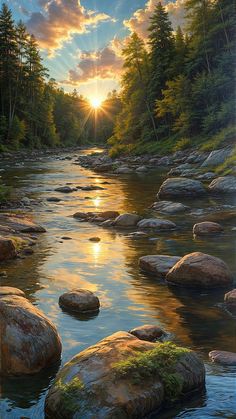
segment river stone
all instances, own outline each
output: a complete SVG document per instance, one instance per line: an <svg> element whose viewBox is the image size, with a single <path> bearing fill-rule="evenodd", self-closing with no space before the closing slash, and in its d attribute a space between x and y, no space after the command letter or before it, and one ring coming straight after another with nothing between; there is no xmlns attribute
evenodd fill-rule
<svg viewBox="0 0 236 419"><path fill-rule="evenodd" d="M34 306L24 297L17 295L0 295L0 334L1 338L0 345L1 360L0 367L0 374L7 375L33 374L53 364L60 359L61 351L61 341L55 326L51 322L39 309Z"/></svg>
<svg viewBox="0 0 236 419"><path fill-rule="evenodd" d="M17 296L25 297L25 293L21 290L14 287L2 286L0 286L0 297L7 295L19 295Z"/></svg>
<svg viewBox="0 0 236 419"><path fill-rule="evenodd" d="M164 181L161 186L158 193L158 198L179 197L193 197L205 194L206 192L202 184L199 180L190 179L182 177L179 177L175 178L169 178Z"/></svg>
<svg viewBox="0 0 236 419"><path fill-rule="evenodd" d="M17 255L17 253L16 248L12 239L5 237L0 236L0 261L6 261L4 260L14 259Z"/></svg>
<svg viewBox="0 0 236 419"><path fill-rule="evenodd" d="M223 176L215 179L211 182L208 188L209 188L210 192L217 193L236 193L236 177L234 176Z"/></svg>
<svg viewBox="0 0 236 419"><path fill-rule="evenodd" d="M147 166L139 166L136 170L136 172L140 173L139 172L141 173L149 171L148 170Z"/></svg>
<svg viewBox="0 0 236 419"><path fill-rule="evenodd" d="M125 166L122 166L118 167L115 171L116 174L129 174L133 172L133 169L129 168L131 167Z"/></svg>
<svg viewBox="0 0 236 419"><path fill-rule="evenodd" d="M42 233L46 232L45 228L35 223L30 219L29 218L19 214L11 214L7 213L9 214L0 214L0 224L2 224L14 230L15 231L29 233Z"/></svg>
<svg viewBox="0 0 236 419"><path fill-rule="evenodd" d="M176 228L176 224L168 220L166 220L155 218L151 218L149 219L144 219L140 221L139 221L137 225L139 229L149 229L149 228L157 230L172 230Z"/></svg>
<svg viewBox="0 0 236 419"><path fill-rule="evenodd" d="M61 369L47 395L45 405L45 411L47 419L54 419L60 411L60 417L66 418L101 419L141 419L147 416L152 412L158 410L165 402L169 402L166 388L163 381L155 368L161 361L163 351L169 351L166 357L170 357L176 347L171 343L153 343L141 340L126 332L117 332L78 354ZM175 398L179 399L191 391L204 387L205 373L204 364L193 351L178 348L178 355L174 355L173 367L171 369L172 373L178 374L182 383L181 397L178 391ZM126 365L127 360L131 360L131 369L125 373L119 370L117 364ZM148 372L140 360L141 356L147 361L151 359ZM136 373L136 381L132 370L136 366ZM137 364L132 364L133 359Z"/></svg>
<svg viewBox="0 0 236 419"><path fill-rule="evenodd" d="M210 153L206 160L202 163L201 167L212 167L217 166L223 163L232 153L232 149L218 149L220 150L215 150Z"/></svg>
<svg viewBox="0 0 236 419"><path fill-rule="evenodd" d="M206 254L199 252L194 252L186 255L177 262L170 270L167 274L166 279L169 282L175 285L190 287L210 288L221 287L225 287L231 284L233 279L228 267L222 260L216 257Z"/></svg>
<svg viewBox="0 0 236 419"><path fill-rule="evenodd" d="M100 306L100 303L98 297L94 295L91 291L83 289L75 289L61 295L59 298L59 305L64 309L71 311L80 313L98 311Z"/></svg>
<svg viewBox="0 0 236 419"><path fill-rule="evenodd" d="M151 342L154 342L163 337L165 334L164 330L159 327L160 326L150 325L142 325L144 326L140 326L129 331L129 333L130 333L138 338L138 339Z"/></svg>
<svg viewBox="0 0 236 419"><path fill-rule="evenodd" d="M232 366L236 365L236 353L226 351L214 350L209 353L209 358L210 358L212 362L222 364L220 365L225 365Z"/></svg>
<svg viewBox="0 0 236 419"><path fill-rule="evenodd" d="M168 272L168 271L182 258L177 256L159 255L149 255L141 257L140 256L139 263L139 267L144 271L155 275L161 278L165 278L165 277Z"/></svg>
<svg viewBox="0 0 236 419"><path fill-rule="evenodd" d="M118 217L119 217L120 213L116 211L111 211L107 210L109 211L103 211L96 214L97 215L102 218L103 218L105 222L107 220L110 219L114 219Z"/></svg>
<svg viewBox="0 0 236 419"><path fill-rule="evenodd" d="M75 189L69 186L61 186L63 187L59 187L55 189L55 191L63 193L71 193L75 191Z"/></svg>
<svg viewBox="0 0 236 419"><path fill-rule="evenodd" d="M193 226L193 234L198 236L205 235L209 235L222 233L224 229L223 228L220 224L213 222L206 221L204 222L198 223Z"/></svg>
<svg viewBox="0 0 236 419"><path fill-rule="evenodd" d="M113 163L103 163L105 164L100 164L95 166L94 169L94 171L101 173L103 173L108 172L113 170Z"/></svg>
<svg viewBox="0 0 236 419"><path fill-rule="evenodd" d="M62 200L60 198L56 197L51 196L53 197L48 197L47 200L49 202L59 202Z"/></svg>
<svg viewBox="0 0 236 419"><path fill-rule="evenodd" d="M152 207L154 210L159 212L162 213L172 214L184 212L188 211L191 208L181 203L174 202L168 201L160 201L158 202L154 202L154 205L153 203Z"/></svg>
<svg viewBox="0 0 236 419"><path fill-rule="evenodd" d="M129 213L125 213L120 215L114 220L114 225L118 227L131 227L136 226L139 220L140 220L140 216L136 214Z"/></svg>
<svg viewBox="0 0 236 419"><path fill-rule="evenodd" d="M224 299L225 304L226 302L227 309L228 307L230 311L236 311L236 289L234 289L225 294Z"/></svg>

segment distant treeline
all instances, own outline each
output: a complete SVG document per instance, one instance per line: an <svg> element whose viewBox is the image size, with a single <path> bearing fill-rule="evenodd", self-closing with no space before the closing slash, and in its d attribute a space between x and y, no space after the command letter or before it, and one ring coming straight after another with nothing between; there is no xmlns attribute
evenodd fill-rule
<svg viewBox="0 0 236 419"><path fill-rule="evenodd" d="M120 101L115 91L109 95L104 104L104 108L110 109L109 113L95 112L86 99L78 95L75 89L73 93L68 94L58 87L54 79L50 79L47 83L48 71L43 65L36 39L33 35L28 34L26 28L22 22L15 24L10 10L4 3L0 12L0 150L13 149L21 147L38 148L58 146L69 146L94 141L100 141L111 136L113 127L115 114L120 110L119 106Z"/></svg>
<svg viewBox="0 0 236 419"><path fill-rule="evenodd" d="M195 144L205 143L205 148L213 148L223 141L229 141L235 138L234 124L236 98L235 94L236 82L235 74L236 68L236 45L235 41L236 29L236 8L234 0L186 0L186 13L184 29L179 28L174 33L167 13L161 3L157 5L150 21L148 42L144 43L134 32L123 51L124 63L124 72L121 83L122 110L117 119L113 135L109 141L112 147L112 155L133 151L139 152L159 150L176 150Z"/></svg>

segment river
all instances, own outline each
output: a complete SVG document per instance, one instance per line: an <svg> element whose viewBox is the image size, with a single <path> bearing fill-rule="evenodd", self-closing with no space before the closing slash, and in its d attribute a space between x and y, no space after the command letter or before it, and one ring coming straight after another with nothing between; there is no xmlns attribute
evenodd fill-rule
<svg viewBox="0 0 236 419"><path fill-rule="evenodd" d="M204 360L207 372L206 392L167 411L152 416L152 418L236 418L236 367L225 367L208 362L208 351L216 349L235 351L235 319L226 312L222 306L224 291L203 290L197 291L169 287L164 283L139 271L138 257L149 254L165 254L182 256L193 251L200 251L222 258L236 274L235 255L236 231L232 231L232 220L224 220L225 232L221 238L195 239L192 234L192 227L197 218L189 215L168 216L163 217L174 221L178 227L177 231L154 234L151 240L144 238L136 240L127 237L127 232L102 228L93 224L82 223L70 216L77 211L116 210L123 212L136 211L141 214L146 214L166 174L157 170L148 173L116 176L96 174L56 155L34 160L3 162L0 167L6 170L1 173L5 182L20 193L42 201L34 212L34 220L46 227L47 233L40 236L33 255L2 265L1 269L7 271L7 279L1 279L1 284L17 287L24 291L31 302L39 307L57 327L63 343L62 365L80 351L118 330L127 330L142 324L158 324L172 334L174 341L196 350ZM18 419L22 418L44 419L44 401L49 385L57 371L56 367L33 376L1 380L0 419ZM63 292L76 287L82 287L96 292L101 302L101 310L97 316L83 317L66 314L58 305L58 298ZM85 191L80 190L66 195L53 191L56 187L68 184L83 186L93 184L102 186L105 190ZM222 204L222 197L191 200L186 203L196 209ZM48 196L58 196L63 200L58 203L46 202ZM89 237L99 236L102 240L98 243L90 242ZM225 197L223 204L233 205L233 198ZM69 236L72 240L63 240L62 236ZM72 154L86 154L92 150Z"/></svg>

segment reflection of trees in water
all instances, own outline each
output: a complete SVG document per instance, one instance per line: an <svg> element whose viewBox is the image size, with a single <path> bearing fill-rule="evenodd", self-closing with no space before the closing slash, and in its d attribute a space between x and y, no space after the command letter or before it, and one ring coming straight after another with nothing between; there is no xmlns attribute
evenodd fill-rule
<svg viewBox="0 0 236 419"><path fill-rule="evenodd" d="M156 278L147 274L140 272L138 266L138 261L139 257L149 254L167 254L165 241L158 240L158 251L152 246L146 244L145 240L133 241L130 244L130 250L126 252L126 263L128 271L132 278L130 281L132 288L128 290L128 298L136 304L144 305L154 313L153 317L165 327L170 332L174 334L179 341L194 348L201 349L205 352L213 349L232 350L235 345L235 323L225 311L216 305L223 301L225 290L196 290L170 286Z"/></svg>

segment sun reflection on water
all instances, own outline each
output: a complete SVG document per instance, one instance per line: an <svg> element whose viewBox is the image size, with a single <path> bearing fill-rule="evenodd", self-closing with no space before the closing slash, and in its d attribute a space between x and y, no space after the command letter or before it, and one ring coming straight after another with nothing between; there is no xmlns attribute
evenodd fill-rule
<svg viewBox="0 0 236 419"><path fill-rule="evenodd" d="M99 197L97 197L93 199L94 206L97 208L101 205L101 198Z"/></svg>

